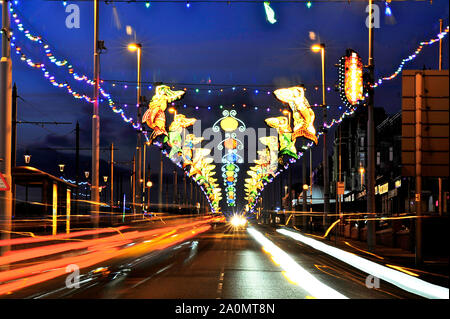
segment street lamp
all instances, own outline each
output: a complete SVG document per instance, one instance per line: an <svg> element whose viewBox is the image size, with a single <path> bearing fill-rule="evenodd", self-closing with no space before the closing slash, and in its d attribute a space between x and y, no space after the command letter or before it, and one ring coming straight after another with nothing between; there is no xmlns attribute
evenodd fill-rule
<svg viewBox="0 0 450 319"><path fill-rule="evenodd" d="M29 154L28 150L27 150L24 155L24 160L26 164L29 164L31 159L31 155Z"/></svg>
<svg viewBox="0 0 450 319"><path fill-rule="evenodd" d="M364 178L365 168L361 166L359 169L359 170L361 177L361 189L363 189L363 184Z"/></svg>
<svg viewBox="0 0 450 319"><path fill-rule="evenodd" d="M60 172L63 172L65 167L65 164L60 164L58 165L59 167Z"/></svg>
<svg viewBox="0 0 450 319"><path fill-rule="evenodd" d="M108 176L103 176L103 179L106 184L108 180Z"/></svg>
<svg viewBox="0 0 450 319"><path fill-rule="evenodd" d="M130 43L128 46L128 50L132 52L138 51L137 52L137 104L141 103L140 102L141 90L141 59L142 45L139 43Z"/></svg>
<svg viewBox="0 0 450 319"><path fill-rule="evenodd" d="M90 172L89 171L85 171L84 173L87 180L89 178Z"/></svg>
<svg viewBox="0 0 450 319"><path fill-rule="evenodd" d="M137 133L137 152L136 156L137 162L136 169L135 178L133 182L135 186L135 194L132 196L137 197L137 207L139 209L141 201L142 183L141 177L142 175L141 171L142 169L142 143L141 128ZM137 101L138 113L137 111L138 122L140 123L142 119L141 109L141 63L142 45L139 43L130 43L128 46L128 50L132 52L137 52ZM136 198L133 198L133 202L135 202Z"/></svg>
<svg viewBox="0 0 450 319"><path fill-rule="evenodd" d="M324 207L323 226L326 227L327 225L327 214L329 210L329 177L328 166L327 143L327 132L326 127L323 127L323 167L324 171L323 175L324 179ZM322 76L322 99L323 119L323 123L326 123L327 117L327 109L325 92L325 44L321 43L322 44L314 44L310 49L315 53L321 52Z"/></svg>

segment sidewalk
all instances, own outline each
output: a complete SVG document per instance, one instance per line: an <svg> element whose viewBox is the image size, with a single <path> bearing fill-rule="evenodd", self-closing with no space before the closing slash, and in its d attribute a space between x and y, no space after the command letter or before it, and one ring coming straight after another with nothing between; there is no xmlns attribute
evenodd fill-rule
<svg viewBox="0 0 450 319"><path fill-rule="evenodd" d="M322 238L323 233L314 232L306 233L297 228L282 226L283 228L306 235L330 245L356 255L380 264L394 266L391 268L408 273L416 277L431 283L449 288L449 257L425 257L422 265L416 266L415 261L415 254L400 248L387 247L378 244L373 252L369 252L367 248L367 243L349 238L340 236L336 236L331 232L328 238ZM395 268L395 266L402 268Z"/></svg>

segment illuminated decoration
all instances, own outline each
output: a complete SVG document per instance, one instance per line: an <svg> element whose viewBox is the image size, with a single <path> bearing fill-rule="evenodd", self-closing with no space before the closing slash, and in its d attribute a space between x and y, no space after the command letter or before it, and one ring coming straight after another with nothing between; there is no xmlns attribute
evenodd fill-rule
<svg viewBox="0 0 450 319"><path fill-rule="evenodd" d="M387 16L391 16L392 15L392 11L390 7L390 4L391 0L386 0L385 3L385 13Z"/></svg>
<svg viewBox="0 0 450 319"><path fill-rule="evenodd" d="M168 103L172 102L181 98L185 93L184 91L172 91L169 86L161 85L155 88L155 93L150 102L148 110L143 114L142 122L147 124L153 131L149 138L150 142L158 136L163 134L168 136L165 126L166 123L165 112Z"/></svg>
<svg viewBox="0 0 450 319"><path fill-rule="evenodd" d="M16 30L18 30L22 32L28 40L40 44L45 56L54 64L59 67L65 67L67 71L76 81L85 83L92 86L96 83L92 80L85 75L78 75L73 66L69 63L67 59L57 59L53 54L49 45L43 41L43 37L34 35L32 35L30 31L24 27L18 15L14 10L14 6L16 3L11 2L10 11L13 18L12 20L17 26ZM20 55L20 60L28 64L28 66L42 70L44 77L54 86L60 88L66 88L67 92L72 95L75 99L84 100L89 103L94 103L94 100L84 94L80 94L72 89L70 85L66 82L62 83L58 83L55 78L56 77L50 74L43 63L36 63L26 56L21 48L15 42L16 39L14 35L11 39L11 45L15 50L17 55ZM116 107L114 102L109 94L104 91L101 86L99 89L101 95L108 100L108 104L115 114L119 114L125 122L131 124L134 129L141 129L140 123L135 123L131 117L127 117L123 109ZM144 135L147 140L146 132L144 131Z"/></svg>
<svg viewBox="0 0 450 319"><path fill-rule="evenodd" d="M193 155L194 145L195 145L201 142L205 138L201 137L197 137L193 134L188 134L186 137L184 142L182 154L184 163L183 164L183 168L185 168L188 166L192 165L193 161Z"/></svg>
<svg viewBox="0 0 450 319"><path fill-rule="evenodd" d="M315 115L305 96L305 88L301 86L296 86L288 88L280 89L274 91L274 94L281 102L288 103L292 111L293 116L294 126L292 137L292 142L295 142L296 138L302 136L311 140L317 144L318 143L314 126Z"/></svg>
<svg viewBox="0 0 450 319"><path fill-rule="evenodd" d="M163 140L172 148L169 154L169 158L173 160L175 155L182 156L182 134L184 129L194 124L196 120L195 118L187 118L182 114L176 113L174 117L174 121L170 124L169 129L168 136Z"/></svg>
<svg viewBox="0 0 450 319"><path fill-rule="evenodd" d="M227 132L231 132L236 130L237 129L239 125L238 121L234 118L230 116L227 116L227 117L222 120L221 119L220 125L223 130Z"/></svg>
<svg viewBox="0 0 450 319"><path fill-rule="evenodd" d="M259 139L262 144L266 146L266 150L261 153L258 152L260 159L256 160L255 163L262 165L267 163L267 170L268 174L274 175L278 167L278 141L276 136L266 136Z"/></svg>
<svg viewBox="0 0 450 319"><path fill-rule="evenodd" d="M226 194L227 205L231 207L236 206L236 190L235 186L237 182L238 173L240 169L237 164L243 162L242 157L238 154L238 150L243 150L244 146L243 142L237 138L237 135L234 131L244 132L246 128L245 123L235 117L236 113L237 114L235 110L228 111L227 109L222 112L223 117L215 122L212 128L213 132L219 132L221 127L225 134L225 139L220 142L216 148L220 151L226 149L226 151L222 158L222 163L224 163L221 169L222 171L223 184L225 188Z"/></svg>
<svg viewBox="0 0 450 319"><path fill-rule="evenodd" d="M349 107L353 106L365 100L364 93L363 70L363 64L361 59L355 51L348 49L345 56L340 59L339 68L339 87L340 95L341 99L346 106Z"/></svg>
<svg viewBox="0 0 450 319"><path fill-rule="evenodd" d="M312 7L312 2L310 1L309 0L306 4L306 5L308 9Z"/></svg>
<svg viewBox="0 0 450 319"><path fill-rule="evenodd" d="M277 20L275 18L275 14L274 10L270 7L270 2L266 1L268 2L264 2L264 7L266 15L266 18L269 23L273 24L277 22Z"/></svg>
<svg viewBox="0 0 450 319"><path fill-rule="evenodd" d="M391 80L397 77L402 71L406 63L415 59L420 53L424 47L440 41L442 39L448 34L449 30L449 26L447 26L443 32L437 34L437 37L429 40L430 41L426 41L420 42L420 43L419 47L414 51L414 53L403 59L397 69L392 75L380 78L371 87L375 88L379 86L385 81Z"/></svg>
<svg viewBox="0 0 450 319"><path fill-rule="evenodd" d="M279 155L288 155L292 157L297 158L296 150L295 145L295 141L292 140L292 131L288 124L288 118L283 116L278 116L280 117L268 118L265 121L268 126L276 129L278 133L279 137Z"/></svg>

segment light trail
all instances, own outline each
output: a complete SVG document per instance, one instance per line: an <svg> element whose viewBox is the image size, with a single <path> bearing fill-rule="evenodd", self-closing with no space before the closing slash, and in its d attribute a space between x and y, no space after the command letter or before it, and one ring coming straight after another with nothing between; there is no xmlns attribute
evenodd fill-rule
<svg viewBox="0 0 450 319"><path fill-rule="evenodd" d="M197 235L210 229L211 225L207 224L215 219L213 219L181 225L177 227L167 227L162 229L157 233L153 230L140 233L138 237L133 234L133 238L142 237L151 234L155 235L160 234L160 236L131 246L125 246L134 243L129 239L122 238L112 241L109 236L106 242L100 242L97 240L87 240L89 246L88 253L73 257L67 257L56 260L46 261L36 265L0 272L0 281L7 282L0 286L0 295L5 294L9 294L14 291L53 279L63 275L67 274L66 269L67 265L76 264L80 269L92 266L99 263L113 258L127 256L134 256L156 250L162 250L187 240ZM177 230L189 228L173 236ZM121 235L111 236L116 237Z"/></svg>
<svg viewBox="0 0 450 319"><path fill-rule="evenodd" d="M325 253L367 273L386 281L400 288L423 297L433 299L449 299L449 289L441 286L435 285L393 269L384 266L342 250L328 245L312 238L307 237L295 232L284 229L277 229L278 232L310 246L313 248Z"/></svg>
<svg viewBox="0 0 450 319"><path fill-rule="evenodd" d="M24 233L19 234L29 234L30 238L18 238L6 240L0 240L0 246L9 246L23 244L29 244L47 241L61 240L65 240L69 239L73 237L79 237L91 235L98 234L113 232L119 232L130 227L126 226L119 226L121 227L114 228L112 227L104 229L87 230L85 231L73 232L69 234L50 235L44 236L35 236L32 232Z"/></svg>
<svg viewBox="0 0 450 319"><path fill-rule="evenodd" d="M311 295L316 298L327 299L349 299L337 291L329 287L321 282L312 275L292 259L289 255L274 244L269 239L253 228L248 228L248 231L253 238L263 246L263 250L270 254L272 258L286 272L282 274L291 281L307 291Z"/></svg>

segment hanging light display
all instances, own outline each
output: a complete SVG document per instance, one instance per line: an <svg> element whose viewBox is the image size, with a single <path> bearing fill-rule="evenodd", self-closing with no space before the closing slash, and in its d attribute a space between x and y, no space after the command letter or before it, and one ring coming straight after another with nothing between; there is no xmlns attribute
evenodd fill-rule
<svg viewBox="0 0 450 319"><path fill-rule="evenodd" d="M265 3L264 1L264 7L267 21L272 24L276 23L278 21L275 18L275 14L274 10L270 7L270 2L266 1Z"/></svg>
<svg viewBox="0 0 450 319"><path fill-rule="evenodd" d="M229 111L225 109L222 113L223 117L218 120L213 124L212 129L215 132L219 132L221 128L225 133L225 138L217 145L217 150L221 151L225 149L225 154L222 158L222 177L224 182L227 204L228 206L232 207L236 206L236 186L239 169L237 164L243 162L242 158L238 153L238 151L243 149L243 142L239 139L237 137L236 131L244 132L246 129L245 123L234 116L238 113L234 110Z"/></svg>
<svg viewBox="0 0 450 319"><path fill-rule="evenodd" d="M349 107L353 106L365 100L364 93L363 68L363 64L361 59L355 51L348 49L345 55L340 59L339 68L339 90L341 99L346 106Z"/></svg>
<svg viewBox="0 0 450 319"><path fill-rule="evenodd" d="M292 113L294 127L291 139L294 144L297 137L302 137L302 136L313 141L317 144L316 131L314 127L315 114L305 96L305 88L302 86L295 86L289 88L279 89L274 91L274 95L281 101L288 104L291 109ZM290 120L288 124L290 129Z"/></svg>

